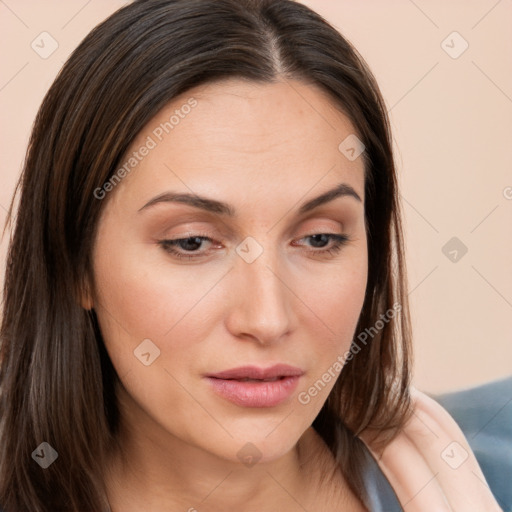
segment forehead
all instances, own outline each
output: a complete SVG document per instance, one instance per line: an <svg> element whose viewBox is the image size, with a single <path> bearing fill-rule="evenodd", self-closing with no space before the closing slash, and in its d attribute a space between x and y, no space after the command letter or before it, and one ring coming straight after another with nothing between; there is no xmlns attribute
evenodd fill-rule
<svg viewBox="0 0 512 512"><path fill-rule="evenodd" d="M355 188L362 197L364 193L364 165L362 157L351 161L339 149L340 143L356 132L350 121L336 106L332 99L316 86L296 81L260 83L237 80L229 80L196 87L177 97L162 109L141 131L133 142L123 161L127 162L133 152L138 153L137 161L122 183L122 196L132 200L170 187L200 194L207 193L228 183L231 190L238 187L241 198L273 188L287 191L295 197L301 196L316 183L324 180L325 188L342 180ZM144 146L151 149L141 151Z"/></svg>

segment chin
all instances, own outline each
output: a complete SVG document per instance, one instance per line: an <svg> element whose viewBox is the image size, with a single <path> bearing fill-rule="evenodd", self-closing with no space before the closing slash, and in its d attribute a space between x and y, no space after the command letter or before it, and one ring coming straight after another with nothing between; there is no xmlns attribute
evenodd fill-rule
<svg viewBox="0 0 512 512"><path fill-rule="evenodd" d="M275 416L271 419L257 421L246 417L244 421L238 422L237 426L227 427L228 431L234 436L228 442L221 446L217 444L214 450L218 456L236 463L241 463L249 467L257 463L263 463L272 462L281 458L293 449L304 433L310 426L313 420L302 418L300 422L290 420L294 414L293 410Z"/></svg>

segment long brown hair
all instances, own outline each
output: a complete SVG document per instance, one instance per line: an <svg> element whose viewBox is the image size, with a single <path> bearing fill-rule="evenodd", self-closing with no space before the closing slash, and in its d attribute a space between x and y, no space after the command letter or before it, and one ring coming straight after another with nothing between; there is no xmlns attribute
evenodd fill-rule
<svg viewBox="0 0 512 512"><path fill-rule="evenodd" d="M334 104L350 118L365 147L365 212L368 240L369 261L367 291L356 334L373 327L371 338L346 365L313 425L328 445L353 491L364 501L365 495L362 477L364 446L356 434L373 430L382 433L385 442L393 437L409 415L410 330L396 174L387 111L374 77L355 49L324 19L305 6L290 0L138 0L123 8L93 29L68 59L47 94L36 117L23 170L18 186L19 205L15 219L12 204L8 220L12 226L5 282L0 354L0 504L9 512L98 511L108 509L101 470L116 442L119 419L115 390L117 376L104 347L94 312L83 309L77 298L92 275L91 251L103 202L93 193L113 176L131 142L150 119L173 98L196 85L236 77L262 83L292 79L314 84L328 93ZM58 452L58 460L43 471L30 456L43 441L48 443ZM375 327L376 323L397 303L401 313Z"/></svg>

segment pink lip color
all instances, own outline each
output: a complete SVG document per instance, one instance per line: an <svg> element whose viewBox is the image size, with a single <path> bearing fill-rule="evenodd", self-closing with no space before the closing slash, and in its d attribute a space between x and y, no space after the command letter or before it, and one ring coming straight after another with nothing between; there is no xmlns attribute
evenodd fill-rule
<svg viewBox="0 0 512 512"><path fill-rule="evenodd" d="M283 402L292 394L304 372L298 368L286 365L276 365L267 369L263 369L253 366L241 367L205 376L215 392L226 399L239 406L256 408L273 407ZM258 379L256 380L244 381L243 379ZM269 381L263 379L278 379Z"/></svg>

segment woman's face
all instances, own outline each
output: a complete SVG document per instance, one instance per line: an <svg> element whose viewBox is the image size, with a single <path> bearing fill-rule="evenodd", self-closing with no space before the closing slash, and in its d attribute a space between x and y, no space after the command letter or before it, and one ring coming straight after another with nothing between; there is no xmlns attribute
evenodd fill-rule
<svg viewBox="0 0 512 512"><path fill-rule="evenodd" d="M231 81L200 86L175 99L143 128L121 164L118 179L97 193L105 202L94 250L94 285L90 304L95 308L108 352L122 383L119 393L124 423L154 444L181 443L231 461L273 460L288 452L314 420L338 377L343 354L349 349L363 303L367 278L367 245L364 214L364 166L354 142L355 129L318 88L298 82L267 84ZM337 189L339 194L323 195Z"/></svg>

